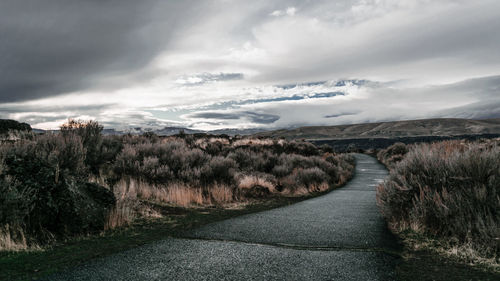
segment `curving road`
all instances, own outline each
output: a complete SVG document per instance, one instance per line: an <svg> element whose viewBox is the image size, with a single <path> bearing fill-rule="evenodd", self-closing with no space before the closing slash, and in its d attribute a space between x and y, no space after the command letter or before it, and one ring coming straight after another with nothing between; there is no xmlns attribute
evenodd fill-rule
<svg viewBox="0 0 500 281"><path fill-rule="evenodd" d="M185 238L171 238L94 261L66 272L51 276L47 280L394 280L394 268L399 260L396 253L398 249L396 240L388 231L376 205L375 198L375 188L387 175L387 170L372 157L361 154L356 154L356 175L346 186L319 197L288 206L267 211L238 217L211 224L185 234Z"/></svg>

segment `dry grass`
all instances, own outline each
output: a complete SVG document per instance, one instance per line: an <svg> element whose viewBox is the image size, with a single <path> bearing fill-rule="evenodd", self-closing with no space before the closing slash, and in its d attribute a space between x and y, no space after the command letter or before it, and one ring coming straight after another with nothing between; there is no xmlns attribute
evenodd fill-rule
<svg viewBox="0 0 500 281"><path fill-rule="evenodd" d="M209 189L210 194L214 201L219 204L226 204L234 201L234 193L232 188L226 185L216 184L214 186Z"/></svg>
<svg viewBox="0 0 500 281"><path fill-rule="evenodd" d="M116 205L110 212L106 220L105 229L106 230L112 229L130 224L136 217L134 209L130 201L118 201Z"/></svg>
<svg viewBox="0 0 500 281"><path fill-rule="evenodd" d="M182 184L174 184L167 187L165 197L163 198L164 202L172 203L180 206L187 207L195 204L198 205L203 205L206 201L203 196L203 192L202 192L201 188L192 188Z"/></svg>
<svg viewBox="0 0 500 281"><path fill-rule="evenodd" d="M239 181L238 188L243 189L250 189L256 186L259 186L267 188L269 192L273 193L276 192L274 184L261 177L253 175L246 175Z"/></svg>
<svg viewBox="0 0 500 281"><path fill-rule="evenodd" d="M204 196L201 188L194 188L181 184L172 184L165 186L150 184L140 180L130 179L121 179L114 187L114 192L117 199L117 204L111 211L107 217L105 229L112 229L130 224L135 218L141 217L157 218L163 216L146 205L139 204L140 200L171 204L184 207L189 207L205 205L211 205L211 199ZM224 203L232 201L232 191L229 196L226 190L231 190L224 186L217 186L210 190L212 197L218 202Z"/></svg>
<svg viewBox="0 0 500 281"><path fill-rule="evenodd" d="M408 231L400 232L400 236L404 244L410 249L414 251L429 251L445 257L461 260L463 262L473 265L482 265L496 272L500 273L500 263L497 257L485 257L483 253L479 252L471 241L464 243L457 244L456 239L440 239L423 236L419 234L422 229L419 225L414 224L408 226L407 229L412 229L412 231Z"/></svg>
<svg viewBox="0 0 500 281"><path fill-rule="evenodd" d="M235 147L242 146L254 145L269 146L274 145L274 140L272 139L266 139L248 138L244 138L242 139L241 139L234 141L232 145ZM278 142L278 144L282 145L285 142Z"/></svg>
<svg viewBox="0 0 500 281"><path fill-rule="evenodd" d="M23 229L20 227L6 225L0 227L0 251L15 251L24 250L28 249L28 245Z"/></svg>
<svg viewBox="0 0 500 281"><path fill-rule="evenodd" d="M192 205L210 205L210 199L204 197L201 188L195 188L179 183L173 183L165 186L161 185L151 184L141 180L131 179L123 179L117 183L114 188L114 192L117 199L121 201L128 200L135 200L140 199L173 204L179 206L188 207Z"/></svg>

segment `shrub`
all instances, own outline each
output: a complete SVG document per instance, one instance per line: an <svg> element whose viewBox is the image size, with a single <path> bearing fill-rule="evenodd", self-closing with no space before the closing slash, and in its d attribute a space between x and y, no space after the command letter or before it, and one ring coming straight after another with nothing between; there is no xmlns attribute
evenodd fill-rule
<svg viewBox="0 0 500 281"><path fill-rule="evenodd" d="M237 168L237 163L233 160L229 158L225 158L221 156L215 156L207 163L202 167L201 172L200 179L202 184L207 185L214 183L226 184L230 185L235 183L235 172Z"/></svg>
<svg viewBox="0 0 500 281"><path fill-rule="evenodd" d="M49 135L39 136L36 141L22 141L12 144L2 146L0 154L1 159L0 188L0 226L19 226L32 240L47 241L54 235L65 235L89 232L102 229L104 225L104 218L115 202L111 192L100 186L86 182L85 153L80 137L76 135Z"/></svg>
<svg viewBox="0 0 500 281"><path fill-rule="evenodd" d="M310 186L314 185L318 185L324 182L329 182L329 176L322 170L317 167L312 168L304 169L299 169L296 174L296 179L298 183L307 187Z"/></svg>
<svg viewBox="0 0 500 281"><path fill-rule="evenodd" d="M74 134L80 136L83 145L86 150L85 164L89 167L91 172L95 174L99 174L99 168L102 163L101 153L102 141L102 137L101 133L103 128L98 122L90 120L91 121L85 121L69 119L67 123L61 125L60 130L61 134L65 137L70 137Z"/></svg>
<svg viewBox="0 0 500 281"><path fill-rule="evenodd" d="M500 147L474 143L465 144L455 140L432 144L423 144L413 147L406 155L402 161L395 165L388 180L378 187L377 199L382 212L394 229L401 231L411 229L418 232L449 241L455 241L459 244L472 244L474 249L483 255L491 257L498 256L499 246L497 239L500 235L500 219L498 215L500 208L499 194L500 180Z"/></svg>
<svg viewBox="0 0 500 281"><path fill-rule="evenodd" d="M390 146L386 149L382 150L377 154L377 158L385 165L390 168L394 166L395 164L403 159L405 154L408 153L408 147L406 144L398 142Z"/></svg>
<svg viewBox="0 0 500 281"><path fill-rule="evenodd" d="M282 195L303 195L337 186L350 176L353 169L351 158L332 154L328 148L320 149L310 143L254 138L233 138L226 136L187 135L160 137L153 134L116 136L101 136L102 127L95 121L78 121L70 120L61 127L61 134L21 135L0 145L0 247L18 248L45 242L56 237L73 235L109 229L130 223L134 218L145 216L162 216L150 207L158 202L187 207L195 205L214 205L223 206L230 203Z"/></svg>

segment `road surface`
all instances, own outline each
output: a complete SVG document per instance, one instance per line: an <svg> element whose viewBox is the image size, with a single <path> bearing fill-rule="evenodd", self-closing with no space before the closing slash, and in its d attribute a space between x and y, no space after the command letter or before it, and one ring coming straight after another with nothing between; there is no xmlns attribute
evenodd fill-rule
<svg viewBox="0 0 500 281"><path fill-rule="evenodd" d="M376 205L375 188L387 175L387 170L372 157L361 154L356 154L356 175L347 185L328 194L285 207L238 217L215 223L191 231L181 238L171 238L96 260L68 271L51 276L47 280L394 280L394 268L399 261L397 253L398 247L395 238L389 233Z"/></svg>

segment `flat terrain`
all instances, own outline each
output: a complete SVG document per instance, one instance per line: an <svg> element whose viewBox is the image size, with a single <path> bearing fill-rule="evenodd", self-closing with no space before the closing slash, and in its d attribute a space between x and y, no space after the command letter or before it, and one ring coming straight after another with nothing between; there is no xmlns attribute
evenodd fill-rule
<svg viewBox="0 0 500 281"><path fill-rule="evenodd" d="M375 203L375 186L387 176L387 171L374 158L364 155L356 155L357 163L355 176L345 187L333 191L323 196L304 201L290 206L238 217L205 226L183 234L176 238L171 238L104 258L99 259L65 272L51 276L46 280L233 280L237 279L258 280L395 280L395 267L399 263L397 243L388 231Z"/></svg>
<svg viewBox="0 0 500 281"><path fill-rule="evenodd" d="M487 134L500 134L500 119L491 119L475 120L467 119L440 118L436 119L429 119L402 121L386 122L380 122L359 124L332 126L315 126L303 127L287 130L279 130L259 133L255 135L270 137L284 137L288 139L307 139L311 140L332 139L358 139L408 137L425 136L447 136L464 135Z"/></svg>

